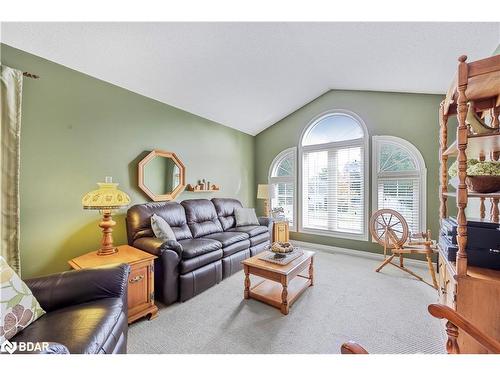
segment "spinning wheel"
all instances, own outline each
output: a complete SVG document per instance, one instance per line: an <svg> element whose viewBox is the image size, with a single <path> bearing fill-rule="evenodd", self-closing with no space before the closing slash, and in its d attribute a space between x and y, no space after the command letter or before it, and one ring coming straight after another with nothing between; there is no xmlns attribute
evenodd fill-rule
<svg viewBox="0 0 500 375"><path fill-rule="evenodd" d="M370 232L373 237L380 245L384 246L384 256L387 249L401 248L406 241L407 241L409 233L408 224L402 215L396 211L391 209L382 209L374 212L370 220Z"/></svg>
<svg viewBox="0 0 500 375"><path fill-rule="evenodd" d="M409 241L409 228L407 223L403 216L395 210L389 209L382 209L373 213L369 225L371 234L376 241L384 247L384 260L375 271L378 272L388 264L392 265L413 276L419 280L437 289L437 282L431 258L435 247L430 237L430 230L425 233L420 233ZM404 254L421 254L425 255L430 273L432 278L432 285L423 279L423 278L404 266ZM399 257L399 265L392 262L395 257ZM393 253L387 258L387 252L388 249Z"/></svg>

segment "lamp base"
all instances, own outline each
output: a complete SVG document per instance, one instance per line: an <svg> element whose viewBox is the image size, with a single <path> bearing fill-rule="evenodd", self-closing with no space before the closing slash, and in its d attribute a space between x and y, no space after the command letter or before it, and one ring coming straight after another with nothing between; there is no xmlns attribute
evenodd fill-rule
<svg viewBox="0 0 500 375"><path fill-rule="evenodd" d="M265 217L269 217L270 216L269 207L269 203L268 199L265 199L264 202L264 215Z"/></svg>
<svg viewBox="0 0 500 375"><path fill-rule="evenodd" d="M118 248L116 247L109 249L102 248L97 251L97 255L100 256L104 256L116 254L118 252Z"/></svg>
<svg viewBox="0 0 500 375"><path fill-rule="evenodd" d="M112 227L117 223L112 220L111 210L103 210L102 212L103 216L103 220L100 222L99 227L102 228L103 235L101 247L97 252L97 255L100 256L112 255L118 252L118 250L113 244L112 231L113 231Z"/></svg>

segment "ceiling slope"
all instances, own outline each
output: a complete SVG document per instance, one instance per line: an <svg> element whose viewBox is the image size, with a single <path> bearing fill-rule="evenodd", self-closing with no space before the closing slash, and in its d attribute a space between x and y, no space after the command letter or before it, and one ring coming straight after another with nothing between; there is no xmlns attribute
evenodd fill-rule
<svg viewBox="0 0 500 375"><path fill-rule="evenodd" d="M330 89L369 90L420 93L444 93L456 68L458 56L465 53L472 60L489 56L499 43L499 23L2 23L2 42L146 96L253 135L258 133Z"/></svg>

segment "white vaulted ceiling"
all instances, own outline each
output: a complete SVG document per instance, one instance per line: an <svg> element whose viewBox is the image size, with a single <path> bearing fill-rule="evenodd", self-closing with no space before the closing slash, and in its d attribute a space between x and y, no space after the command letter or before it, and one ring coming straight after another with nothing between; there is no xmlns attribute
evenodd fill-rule
<svg viewBox="0 0 500 375"><path fill-rule="evenodd" d="M254 135L330 89L371 90L422 93L444 93L454 73L459 55L466 54L473 60L490 56L499 43L499 23L2 23L2 42L53 61L111 83L242 131Z"/></svg>

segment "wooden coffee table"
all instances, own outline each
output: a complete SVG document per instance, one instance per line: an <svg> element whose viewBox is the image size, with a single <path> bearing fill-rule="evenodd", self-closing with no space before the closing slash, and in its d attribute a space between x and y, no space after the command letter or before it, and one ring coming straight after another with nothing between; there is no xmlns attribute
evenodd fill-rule
<svg viewBox="0 0 500 375"><path fill-rule="evenodd" d="M244 299L252 298L260 301L280 309L283 314L288 315L290 307L297 299L308 287L313 285L313 266L314 252L304 250L303 255L286 265L279 265L259 259L262 253L242 261L244 268L245 275L244 290ZM250 275L254 275L265 278L251 288ZM307 267L307 275L303 274Z"/></svg>

